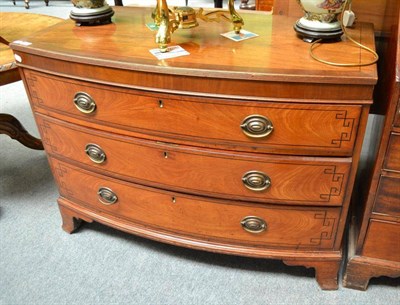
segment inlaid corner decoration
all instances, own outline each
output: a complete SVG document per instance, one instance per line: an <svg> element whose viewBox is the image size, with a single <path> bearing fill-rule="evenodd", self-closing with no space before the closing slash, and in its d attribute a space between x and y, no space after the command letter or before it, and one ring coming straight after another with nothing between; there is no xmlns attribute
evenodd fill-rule
<svg viewBox="0 0 400 305"><path fill-rule="evenodd" d="M41 135L42 141L47 150L51 151L55 153L57 152L57 146L52 144L52 140L51 135L49 131L52 128L50 124L45 120L38 120L40 119L37 120L38 124L37 125Z"/></svg>
<svg viewBox="0 0 400 305"><path fill-rule="evenodd" d="M69 175L68 174L68 168L57 162L58 163L53 163L53 170L54 176L58 183L60 190L60 194L66 197L74 197L74 192L69 188L67 183L64 180L65 176Z"/></svg>
<svg viewBox="0 0 400 305"><path fill-rule="evenodd" d="M330 201L332 196L341 196L342 194L342 190L344 183L343 184L345 175L342 173L337 173L336 170L336 166L332 166L324 170L324 174L331 175L332 175L331 182L332 180L332 185L331 185L329 193L323 194L320 195L320 199L323 201L329 202Z"/></svg>
<svg viewBox="0 0 400 305"><path fill-rule="evenodd" d="M325 211L321 211L316 213L315 212L314 219L321 220L322 224L322 228L318 237L311 238L310 240L310 244L315 246L319 246L324 241L329 241L333 238L334 234L333 235L334 232L333 227L334 229L336 223L336 219L328 217L327 212Z"/></svg>
<svg viewBox="0 0 400 305"><path fill-rule="evenodd" d="M34 105L44 105L44 101L40 98L40 93L39 95L37 91L40 90L40 88L37 90L36 85L38 80L36 76L31 73L27 72L25 74L26 78L26 81L28 85L29 89L30 96Z"/></svg>
<svg viewBox="0 0 400 305"><path fill-rule="evenodd" d="M343 120L343 128L347 128L349 130L341 132L340 137L339 139L333 139L331 143L335 146L337 147L341 147L342 143L342 142L349 141L353 138L354 126L355 119L353 118L348 118L347 115L347 111L343 111L341 112L336 114L336 119L341 120Z"/></svg>

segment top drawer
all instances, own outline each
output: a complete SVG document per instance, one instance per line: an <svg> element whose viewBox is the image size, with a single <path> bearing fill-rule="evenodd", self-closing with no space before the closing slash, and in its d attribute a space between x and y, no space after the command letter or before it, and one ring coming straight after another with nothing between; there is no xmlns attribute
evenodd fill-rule
<svg viewBox="0 0 400 305"><path fill-rule="evenodd" d="M241 100L171 95L94 84L87 82L61 78L35 72L24 70L32 104L36 111L56 116L67 115L64 119L85 125L111 131L135 136L208 147L221 147L225 149L291 154L351 156L354 145L362 106L350 105L317 105L247 101ZM79 106L87 109L79 111L74 102L74 97Z"/></svg>

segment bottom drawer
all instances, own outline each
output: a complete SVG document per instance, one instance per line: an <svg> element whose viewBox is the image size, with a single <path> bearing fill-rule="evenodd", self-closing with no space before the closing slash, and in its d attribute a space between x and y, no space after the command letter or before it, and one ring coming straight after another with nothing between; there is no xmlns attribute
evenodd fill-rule
<svg viewBox="0 0 400 305"><path fill-rule="evenodd" d="M362 255L369 257L398 262L400 262L400 224L396 223L386 222L375 220L371 220L369 226L368 230L364 244Z"/></svg>
<svg viewBox="0 0 400 305"><path fill-rule="evenodd" d="M137 224L181 235L194 237L210 241L224 240L231 243L260 246L299 249L332 249L336 235L340 212L340 208L270 206L263 204L255 204L225 200L220 200L171 192L125 182L89 172L52 158L50 162L62 196L76 203L90 208L104 216L108 214L122 218Z"/></svg>

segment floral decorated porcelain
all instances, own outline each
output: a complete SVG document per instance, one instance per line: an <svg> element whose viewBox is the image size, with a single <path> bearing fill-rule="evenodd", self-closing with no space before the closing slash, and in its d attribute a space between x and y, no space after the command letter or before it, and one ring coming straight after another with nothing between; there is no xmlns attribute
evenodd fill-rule
<svg viewBox="0 0 400 305"><path fill-rule="evenodd" d="M341 24L338 18L342 11L347 0L297 0L305 13L303 17L297 21L294 27L297 32L306 39L332 39L340 37L342 34Z"/></svg>

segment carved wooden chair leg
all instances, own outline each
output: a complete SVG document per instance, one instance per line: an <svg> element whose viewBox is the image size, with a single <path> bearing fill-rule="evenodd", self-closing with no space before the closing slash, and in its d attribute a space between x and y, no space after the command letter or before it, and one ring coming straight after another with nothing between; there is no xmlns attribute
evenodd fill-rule
<svg viewBox="0 0 400 305"><path fill-rule="evenodd" d="M28 9L29 9L30 5L29 7L29 0L24 0L25 4L25 8Z"/></svg>
<svg viewBox="0 0 400 305"><path fill-rule="evenodd" d="M14 117L8 114L0 114L0 134L5 134L18 141L25 146L29 148L39 150L43 150L43 145L40 139L38 139L29 134L18 120Z"/></svg>
<svg viewBox="0 0 400 305"><path fill-rule="evenodd" d="M9 41L8 41L2 37L0 35L0 43L5 43L3 44L9 45Z"/></svg>

